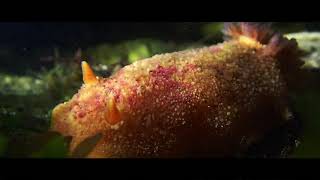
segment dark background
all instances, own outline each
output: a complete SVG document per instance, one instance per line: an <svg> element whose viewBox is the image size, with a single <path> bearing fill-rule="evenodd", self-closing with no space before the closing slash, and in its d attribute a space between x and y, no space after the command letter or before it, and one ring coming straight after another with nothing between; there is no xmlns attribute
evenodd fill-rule
<svg viewBox="0 0 320 180"><path fill-rule="evenodd" d="M101 42L115 42L123 40L127 40L141 38L154 38L166 40L174 40L178 41L193 40L197 40L202 37L199 31L200 29L206 22L186 23L145 23L124 22L118 23L114 22L110 23L107 22L103 23L81 23L77 22L59 23L53 23L27 22L25 23L0 23L0 37L1 41L0 44L13 47L48 47L56 45L57 46L87 46Z"/></svg>
<svg viewBox="0 0 320 180"><path fill-rule="evenodd" d="M90 23L82 22L67 22L61 23L49 22L25 22L21 23L17 22L15 23L0 23L0 45L3 45L15 47L48 47L56 45L57 46L87 46L101 42L115 42L123 40L127 40L141 38L153 38L165 40L186 41L197 41L202 37L201 28L202 27L210 22L130 22L103 22L99 23L95 22ZM304 26L306 30L319 30L320 26L319 23L284 23L286 22L278 23L277 22L272 25L281 28L291 26L295 24L305 25Z"/></svg>

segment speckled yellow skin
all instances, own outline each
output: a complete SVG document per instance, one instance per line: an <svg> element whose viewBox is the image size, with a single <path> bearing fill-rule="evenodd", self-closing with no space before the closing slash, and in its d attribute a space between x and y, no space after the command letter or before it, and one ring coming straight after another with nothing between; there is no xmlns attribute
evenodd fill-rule
<svg viewBox="0 0 320 180"><path fill-rule="evenodd" d="M248 145L262 137L273 128L281 125L286 121L285 115L287 108L287 86L279 66L279 60L271 55L264 53L266 46L254 41L237 39L228 41L214 46L159 55L139 61L125 67L109 78L99 78L98 83L91 85L83 85L77 94L69 101L56 107L53 112L52 129L66 135L73 136L70 152L84 139L101 132L103 137L88 157L217 157L232 156L246 149Z"/></svg>

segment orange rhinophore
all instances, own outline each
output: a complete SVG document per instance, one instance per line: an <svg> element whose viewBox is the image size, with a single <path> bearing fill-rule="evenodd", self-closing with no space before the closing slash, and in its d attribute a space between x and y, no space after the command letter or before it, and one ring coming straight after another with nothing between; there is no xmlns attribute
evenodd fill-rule
<svg viewBox="0 0 320 180"><path fill-rule="evenodd" d="M89 138L101 133L101 137L87 157L226 157L245 151L248 146L262 138L273 129L283 125L288 119L288 90L294 86L294 80L298 76L302 62L299 58L299 51L295 40L288 40L281 35L273 32L268 26L249 23L227 23L224 32L226 40L222 43L208 47L158 55L136 62L123 68L109 78L97 78L87 63L82 63L84 84L79 91L71 100L57 106L52 112L52 130L73 138L70 145L70 154L74 151L79 144Z"/></svg>
<svg viewBox="0 0 320 180"><path fill-rule="evenodd" d="M81 65L82 65L83 79L84 83L87 84L94 84L98 82L98 80L92 69L90 67L87 62L83 61Z"/></svg>

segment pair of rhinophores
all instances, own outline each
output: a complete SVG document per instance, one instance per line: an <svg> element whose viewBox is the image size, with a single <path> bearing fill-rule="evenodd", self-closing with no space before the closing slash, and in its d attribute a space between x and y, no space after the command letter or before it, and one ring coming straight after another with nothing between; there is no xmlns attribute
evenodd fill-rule
<svg viewBox="0 0 320 180"><path fill-rule="evenodd" d="M78 145L87 139L99 135L97 143L87 156L92 158L121 157L228 157L244 151L253 143L257 142L273 129L286 123L290 114L288 103L288 90L295 88L294 82L299 75L302 63L296 41L287 39L280 34L274 32L268 26L249 23L227 23L223 31L226 39L223 43L202 48L157 55L134 63L124 67L115 74L108 78L97 77L86 62L82 62L84 84L72 99L55 107L52 114L52 125L51 130L58 132L65 136L71 136L70 153L74 152Z"/></svg>

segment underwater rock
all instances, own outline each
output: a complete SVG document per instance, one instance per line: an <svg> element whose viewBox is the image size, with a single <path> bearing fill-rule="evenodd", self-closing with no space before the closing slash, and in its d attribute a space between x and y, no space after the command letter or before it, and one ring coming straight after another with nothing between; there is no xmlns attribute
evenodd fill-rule
<svg viewBox="0 0 320 180"><path fill-rule="evenodd" d="M225 42L207 47L157 55L146 59L137 61L130 65L126 66L108 78L97 77L86 62L82 63L84 85L71 100L55 107L52 113L52 126L50 130L60 132L63 136L73 136L70 146L70 154L77 150L80 145L89 138L101 133L100 139L93 138L96 144L87 157L227 157L236 155L247 150L250 145L258 141L271 131L287 123L291 116L288 99L288 91L297 87L296 81L303 63L300 59L300 53L295 40L290 40L274 32L267 26L248 23L232 23L225 26L224 33L226 38Z"/></svg>
<svg viewBox="0 0 320 180"><path fill-rule="evenodd" d="M305 63L304 67L307 68L311 69L316 68L320 68L320 32L301 32L297 33L293 33L287 34L285 36L288 38L295 38L298 43L300 48L304 51L305 51L305 55L301 59L305 61Z"/></svg>
<svg viewBox="0 0 320 180"><path fill-rule="evenodd" d="M303 129L301 133L301 143L290 156L301 158L310 158L320 157L320 146L318 146L317 137L320 135L319 130L320 127L319 122L319 115L320 113L318 104L320 99L320 94L319 96L320 88L320 32L299 32L295 33L287 34L286 37L290 38L294 38L298 41L299 46L304 52L302 59L305 63L304 68L307 76L304 81L305 83L305 88L303 92L295 95L294 101L296 108L299 112L299 114L303 120L302 125Z"/></svg>

